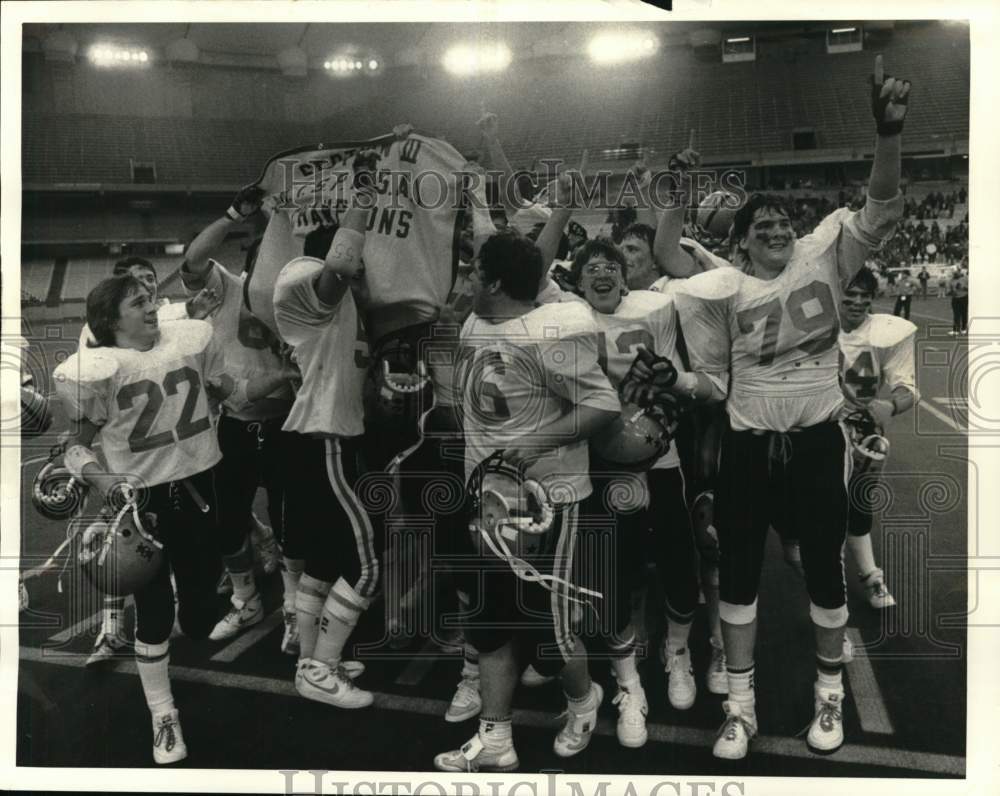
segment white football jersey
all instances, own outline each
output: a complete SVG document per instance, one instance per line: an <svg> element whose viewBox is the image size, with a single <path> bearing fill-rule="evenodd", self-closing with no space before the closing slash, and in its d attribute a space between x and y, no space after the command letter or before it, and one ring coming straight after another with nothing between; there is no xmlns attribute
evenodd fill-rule
<svg viewBox="0 0 1000 796"><path fill-rule="evenodd" d="M316 294L314 284L323 267L323 260L301 256L289 262L281 271L275 284L274 311L279 333L293 349L293 359L301 370L302 381L283 429L300 433L352 437L364 433L363 387L369 362L368 342L350 289L335 306L325 305Z"/></svg>
<svg viewBox="0 0 1000 796"><path fill-rule="evenodd" d="M461 400L454 387L454 366L458 355L459 337L462 327L472 310L473 300L473 285L471 279L471 268L467 266L460 266L455 283L438 320L433 326L431 339L424 344L424 348L421 355L427 367L433 386L436 406L457 406Z"/></svg>
<svg viewBox="0 0 1000 796"><path fill-rule="evenodd" d="M231 375L248 379L280 371L283 365L278 354L278 341L269 328L248 310L243 299L243 278L229 271L213 259L203 287L212 288L223 301L210 317L216 342L226 353L226 363ZM240 411L225 410L225 414L247 421L270 419L283 416L288 412L293 396L287 381L270 395ZM199 292L189 287L191 293Z"/></svg>
<svg viewBox="0 0 1000 796"><path fill-rule="evenodd" d="M834 418L843 400L839 390L839 307L843 287L864 263L869 249L892 232L901 202L898 194L896 199L882 202L869 199L863 210L852 212L842 207L825 218L811 234L797 241L791 258L781 275L771 280L761 280L734 268L718 268L689 278L674 295L692 367L709 375L728 394L727 409L734 430L760 429L782 431L811 426Z"/></svg>
<svg viewBox="0 0 1000 796"><path fill-rule="evenodd" d="M918 328L908 320L887 314L871 314L854 331L841 330L839 337L841 387L849 403L863 405L875 400L883 386L891 391L900 386L905 387L917 396L915 381L915 335Z"/></svg>
<svg viewBox="0 0 1000 796"><path fill-rule="evenodd" d="M225 374L223 352L212 344L212 327L201 320L179 320L163 325L158 342L148 351L114 347L85 347L55 368L54 382L71 420L88 420L101 428L99 437L109 471L126 477L138 485L151 486L189 477L212 467L221 458L206 389L207 382L221 381Z"/></svg>
<svg viewBox="0 0 1000 796"><path fill-rule="evenodd" d="M617 390L633 363L640 345L652 353L669 358L678 369L682 369L676 350L676 313L673 302L670 298L655 292L638 290L626 293L614 313L607 314L591 309L598 332L598 363ZM654 469L680 466L676 446L672 443L669 450L656 464Z"/></svg>
<svg viewBox="0 0 1000 796"><path fill-rule="evenodd" d="M620 411L619 397L598 364L597 333L588 307L576 301L543 305L518 318L494 324L473 314L465 322L461 337L463 347L457 374L463 397L463 426L466 442L466 478L486 458L516 438L534 433L581 405L614 412ZM591 494L587 441L578 441L545 454L528 468L527 475L538 480L546 489L552 503L576 503Z"/></svg>

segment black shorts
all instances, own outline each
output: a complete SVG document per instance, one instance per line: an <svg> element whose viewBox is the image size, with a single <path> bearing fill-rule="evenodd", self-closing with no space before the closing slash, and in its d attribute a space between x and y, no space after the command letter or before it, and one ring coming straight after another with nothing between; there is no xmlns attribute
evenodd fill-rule
<svg viewBox="0 0 1000 796"><path fill-rule="evenodd" d="M507 562L496 557L484 545L476 545L478 558L474 566L475 586L470 593L471 601L469 612L463 615L462 624L469 642L481 653L493 652L509 642L517 642L522 657L533 662L540 672L553 675L562 669L575 648L571 623L574 606L580 607L579 596L561 584L550 591L536 582L528 582L517 577ZM594 501L589 498L580 503L561 506L554 517L549 548L553 555L532 561L540 573L555 576L564 582L573 583L573 562L579 522L583 512L591 510Z"/></svg>
<svg viewBox="0 0 1000 796"><path fill-rule="evenodd" d="M136 639L147 644L161 644L169 639L175 619L174 592L169 578L172 570L177 586L177 616L183 633L193 639L207 638L217 619L214 607L216 596L215 588L222 569L221 557L218 550L217 535L221 517L216 491L216 474L214 468L190 477L183 482L166 483L149 488L140 495L142 511L156 514L156 532L166 551L165 563L149 583L134 594L136 609ZM198 500L191 493L192 489L198 494Z"/></svg>
<svg viewBox="0 0 1000 796"><path fill-rule="evenodd" d="M838 422L829 422L785 434L775 432L727 431L723 437L718 484L716 489L714 524L718 532L720 555L720 599L736 605L751 605L757 597L768 526L783 527L787 536L798 540L810 600L820 608L837 609L846 603L846 593L841 556L847 528L850 454L845 431Z"/></svg>
<svg viewBox="0 0 1000 796"><path fill-rule="evenodd" d="M647 474L651 497L646 523L652 532L652 547L667 604L667 612L671 619L684 623L691 621L698 599L697 555L691 517L686 499L685 477L681 468L652 469Z"/></svg>
<svg viewBox="0 0 1000 796"><path fill-rule="evenodd" d="M376 501L385 495L372 494L367 501L355 491L365 471L359 438L326 439L292 434L290 453L297 463L294 487L290 484L285 498L305 508L308 524L304 540L305 574L322 582L334 583L341 577L362 597L374 597L378 592L381 576L380 558L383 544L384 521L380 512L372 510ZM286 514L286 523L293 521Z"/></svg>
<svg viewBox="0 0 1000 796"><path fill-rule="evenodd" d="M219 443L223 458L217 469L217 489L223 512L223 524L220 537L220 549L223 555L232 555L239 551L248 535L252 509L258 487L265 486L268 498L268 517L271 525L279 539L283 539L283 506L285 477L290 471L286 453L288 432L280 431L285 418L276 418L260 421L246 421L224 416L219 420L218 431ZM293 553L298 540L292 539Z"/></svg>
<svg viewBox="0 0 1000 796"><path fill-rule="evenodd" d="M849 508L848 533L852 536L863 536L870 533L873 521L872 502L879 501L883 489L880 467L872 467L863 472L856 471L852 473L849 483Z"/></svg>
<svg viewBox="0 0 1000 796"><path fill-rule="evenodd" d="M590 465L593 495L585 501L586 506L579 516L574 571L575 582L601 594L601 598L590 596L581 616L580 632L584 637L600 639L609 650L619 647L627 640L625 632L631 620L631 598L633 590L645 585L645 565L648 553L647 512L639 501L649 492L645 474L621 473L616 476L603 472L601 463L592 459ZM622 497L634 504L631 508L624 508Z"/></svg>

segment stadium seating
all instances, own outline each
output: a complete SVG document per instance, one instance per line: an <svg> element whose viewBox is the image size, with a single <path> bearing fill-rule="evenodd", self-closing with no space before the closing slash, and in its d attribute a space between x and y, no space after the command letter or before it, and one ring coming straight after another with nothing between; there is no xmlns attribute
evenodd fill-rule
<svg viewBox="0 0 1000 796"><path fill-rule="evenodd" d="M671 47L640 68L598 69L581 58L568 57L518 62L500 78L462 82L412 69L398 71L365 106L318 123L237 119L152 117L133 115L65 115L34 102L22 115L24 181L46 183L131 182L129 159L155 162L158 184L246 184L273 153L308 141L362 138L382 133L404 120L445 137L464 152L478 144L474 123L482 101L500 115L504 140L513 164L524 167L541 157L577 157L585 147L593 154L631 140L663 154L683 146L694 128L697 146L706 156L741 155L790 151L794 129L814 129L818 147L826 149L871 150L871 121L864 97L864 77L871 70L872 51L828 55L818 51L794 52L778 42L760 42L757 62L727 64L701 61L688 48ZM894 73L916 77L914 109L907 121L907 141L943 145L968 136L969 54L967 38L935 23L900 28L880 49Z"/></svg>

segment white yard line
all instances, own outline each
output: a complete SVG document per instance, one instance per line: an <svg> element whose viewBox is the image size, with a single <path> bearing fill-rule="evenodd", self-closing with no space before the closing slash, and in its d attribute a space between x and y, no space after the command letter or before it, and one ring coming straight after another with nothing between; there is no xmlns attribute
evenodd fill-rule
<svg viewBox="0 0 1000 796"><path fill-rule="evenodd" d="M211 661L230 663L234 661L242 654L272 631L278 625L282 623L282 611L279 607L257 625L239 635L231 642L211 657Z"/></svg>
<svg viewBox="0 0 1000 796"><path fill-rule="evenodd" d="M965 759L957 756L908 750L876 745L847 743L830 758L830 762L857 764L956 776L965 775ZM299 699L291 679L286 680L178 666L171 666L171 677L177 680ZM649 722L647 727L651 741L706 748L712 745L716 737L716 731ZM443 700L376 693L374 707L386 710L407 712L439 718L442 722L448 703ZM823 760L807 750L804 740L790 737L758 735L753 742L753 750L759 753L812 760L818 768ZM558 721L554 713L530 710L514 710L514 723L521 726L557 729ZM41 649L21 646L20 658L24 661L75 667L83 666L83 657L70 658L52 657ZM616 737L616 724L608 718L602 718L594 730L599 736ZM123 660L110 664L109 669L122 674L137 675L134 660Z"/></svg>
<svg viewBox="0 0 1000 796"><path fill-rule="evenodd" d="M857 628L847 628L846 636L856 651L853 661L844 668L851 683L852 702L859 718L862 729L866 732L877 734L890 735L894 734L894 728L890 718L870 661L862 648L863 641Z"/></svg>
<svg viewBox="0 0 1000 796"><path fill-rule="evenodd" d="M940 410L933 406L930 401L920 401L917 406L928 412L942 422L957 432L967 435L967 429L960 426L950 417Z"/></svg>

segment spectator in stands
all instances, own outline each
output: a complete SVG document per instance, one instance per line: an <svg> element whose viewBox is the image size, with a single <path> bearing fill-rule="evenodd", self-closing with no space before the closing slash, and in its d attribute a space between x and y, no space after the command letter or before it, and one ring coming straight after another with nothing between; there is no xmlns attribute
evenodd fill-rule
<svg viewBox="0 0 1000 796"><path fill-rule="evenodd" d="M923 268L917 278L920 284L921 290L921 296L923 300L927 300L927 293L928 283L930 279L930 276L926 268Z"/></svg>

